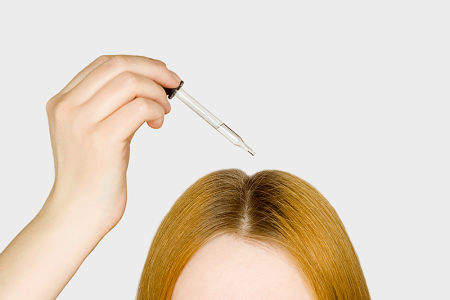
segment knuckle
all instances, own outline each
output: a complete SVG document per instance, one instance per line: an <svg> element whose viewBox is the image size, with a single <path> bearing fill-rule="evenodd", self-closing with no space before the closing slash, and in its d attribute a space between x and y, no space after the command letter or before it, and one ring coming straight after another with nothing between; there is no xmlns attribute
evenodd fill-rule
<svg viewBox="0 0 450 300"><path fill-rule="evenodd" d="M157 116L157 118L163 117L165 114L165 110L163 106L162 106L158 103L157 102L153 109L153 113Z"/></svg>
<svg viewBox="0 0 450 300"><path fill-rule="evenodd" d="M167 101L168 103L167 97L168 97L163 87L161 86L159 86L158 90L158 94L157 96L164 101Z"/></svg>
<svg viewBox="0 0 450 300"><path fill-rule="evenodd" d="M127 67L129 63L127 56L119 55L117 56L113 56L110 60L109 58L109 63L116 68L117 68L120 70L125 70Z"/></svg>
<svg viewBox="0 0 450 300"><path fill-rule="evenodd" d="M60 98L59 94L58 94L54 96L49 100L47 101L46 105L46 109L47 115L49 115L53 112L53 108L55 104L58 100Z"/></svg>
<svg viewBox="0 0 450 300"><path fill-rule="evenodd" d="M52 110L53 102L51 98L46 104L46 111L48 116L51 112L51 108Z"/></svg>
<svg viewBox="0 0 450 300"><path fill-rule="evenodd" d="M106 55L102 55L98 57L94 62L102 64L103 63L109 60L110 58L110 56Z"/></svg>
<svg viewBox="0 0 450 300"><path fill-rule="evenodd" d="M152 59L155 63L161 66L166 67L166 65L163 61L155 59Z"/></svg>
<svg viewBox="0 0 450 300"><path fill-rule="evenodd" d="M69 107L67 103L68 102L63 99L62 99L53 104L49 105L52 107L52 113L56 121L62 121L68 118L69 114Z"/></svg>
<svg viewBox="0 0 450 300"><path fill-rule="evenodd" d="M154 64L155 70L159 76L160 75L161 75L165 73L166 72L168 72L168 68L167 70L165 63L161 62L163 61L156 60L153 62L155 62Z"/></svg>
<svg viewBox="0 0 450 300"><path fill-rule="evenodd" d="M131 85L135 84L138 80L138 76L135 74L129 71L128 71L121 73L119 77L119 80L122 84L127 85Z"/></svg>
<svg viewBox="0 0 450 300"><path fill-rule="evenodd" d="M136 99L132 101L135 101L136 108L139 113L144 113L148 111L150 104L149 106L148 100L147 100L143 98L136 98Z"/></svg>

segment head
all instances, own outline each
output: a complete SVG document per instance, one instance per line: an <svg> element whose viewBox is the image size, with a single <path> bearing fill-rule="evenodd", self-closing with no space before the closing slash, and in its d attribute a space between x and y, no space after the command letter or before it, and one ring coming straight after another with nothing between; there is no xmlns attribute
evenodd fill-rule
<svg viewBox="0 0 450 300"><path fill-rule="evenodd" d="M263 300L270 299L301 300L370 299L363 273L359 261L344 227L336 212L327 200L310 184L287 172L272 170L261 171L251 176L238 169L230 169L213 172L199 179L181 195L163 220L153 240L144 268L138 290L137 300L193 300L220 299L227 300L254 299Z"/></svg>

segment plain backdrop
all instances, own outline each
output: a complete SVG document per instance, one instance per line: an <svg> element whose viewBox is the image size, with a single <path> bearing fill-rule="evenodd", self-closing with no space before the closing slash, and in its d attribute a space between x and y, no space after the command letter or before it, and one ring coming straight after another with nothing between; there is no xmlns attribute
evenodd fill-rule
<svg viewBox="0 0 450 300"><path fill-rule="evenodd" d="M47 101L57 93L81 70L100 55L140 55L162 60L186 82L183 89L240 135L256 153L254 157L229 142L177 98L171 100L172 110L166 117L162 128L155 130L144 124L134 136L128 173L128 202L122 221L97 245L57 299L134 299L148 250L160 222L179 196L200 177L218 169L239 168L250 174L265 169L277 169L292 173L312 184L330 201L342 219L357 252L373 299L450 299L448 288L449 253L450 149L449 141L450 61L450 7L448 1L289 1L285 0L271 1L162 1L3 1L0 5L1 56L0 123L1 141L0 172L0 250L4 249L40 210L53 185L54 167L45 106Z"/></svg>

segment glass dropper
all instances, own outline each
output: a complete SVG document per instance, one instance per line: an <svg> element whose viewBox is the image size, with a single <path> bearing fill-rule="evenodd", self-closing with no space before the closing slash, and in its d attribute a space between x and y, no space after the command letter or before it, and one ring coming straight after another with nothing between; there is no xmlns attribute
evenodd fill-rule
<svg viewBox="0 0 450 300"><path fill-rule="evenodd" d="M235 145L242 148L253 156L255 155L255 152L244 142L242 138L226 125L205 108L181 88L185 82L181 81L179 87L171 89L172 88L164 88L169 99L171 99L175 96L178 98L206 121Z"/></svg>

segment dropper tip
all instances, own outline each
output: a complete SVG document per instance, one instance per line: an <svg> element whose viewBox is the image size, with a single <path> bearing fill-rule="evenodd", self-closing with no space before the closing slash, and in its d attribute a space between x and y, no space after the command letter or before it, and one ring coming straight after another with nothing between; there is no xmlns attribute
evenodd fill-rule
<svg viewBox="0 0 450 300"><path fill-rule="evenodd" d="M255 155L255 153L240 137L240 142L241 142L239 146L245 150L253 156Z"/></svg>

